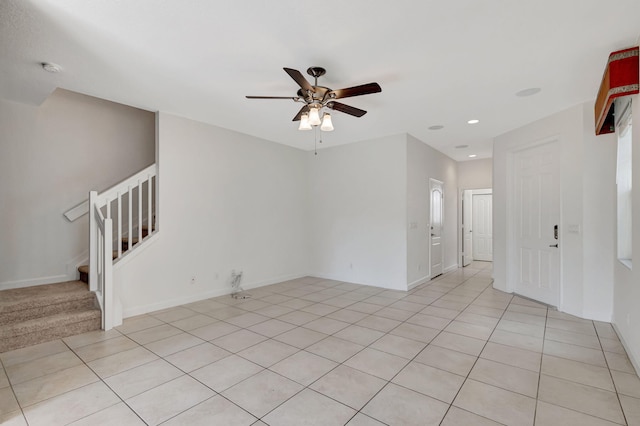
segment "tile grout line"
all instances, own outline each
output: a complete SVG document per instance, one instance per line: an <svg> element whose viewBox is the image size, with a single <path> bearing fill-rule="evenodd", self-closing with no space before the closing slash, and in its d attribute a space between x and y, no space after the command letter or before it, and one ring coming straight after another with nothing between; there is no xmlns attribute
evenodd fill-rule
<svg viewBox="0 0 640 426"><path fill-rule="evenodd" d="M2 367L4 373L7 379L8 386L11 390L11 392L15 400L19 410L23 418L28 425L28 423L22 405L18 399L13 385L7 373L5 368L4 363L0 357L0 367Z"/></svg>
<svg viewBox="0 0 640 426"><path fill-rule="evenodd" d="M618 387L613 377L612 370L609 365L609 361L606 356L598 331L594 323L594 327L596 334L605 362L608 371L612 381L613 387L615 391L617 401L624 420L626 425L628 424L627 417L624 409L621 402L620 395L618 391Z"/></svg>
<svg viewBox="0 0 640 426"><path fill-rule="evenodd" d="M543 330L542 345L540 357L540 368L538 373L538 377L536 393L536 402L534 408L534 425L538 414L537 408L538 410L540 391L540 384L542 376L543 364L545 343L546 341L546 335L547 325L549 314L549 309L547 306L547 312L545 318L545 322Z"/></svg>
<svg viewBox="0 0 640 426"><path fill-rule="evenodd" d="M509 305L513 299L513 293L507 305L495 326L493 328L492 332L485 342L482 348L479 352L473 364L465 377L463 382L456 393L440 424L442 424L442 422L450 410L458 396L460 392L469 379L470 374L473 370L486 346L489 342L499 323L499 322L503 317L508 308ZM484 418L488 418L476 413L471 412L472 414L477 415ZM492 419L488 420L496 421ZM478 299L476 298L474 301ZM486 287L489 288L489 286Z"/></svg>
<svg viewBox="0 0 640 426"><path fill-rule="evenodd" d="M148 424L144 420L115 390L111 388L108 383L81 358L64 340L60 339L74 355L80 359L85 366L93 372L100 382L101 382L126 406L145 424ZM114 406L118 404L117 402L109 407L106 407L93 413L87 415L78 419L73 420L73 422L86 418L99 412L105 410ZM90 385L86 385L77 389L80 389L84 387ZM145 363L144 365L149 363ZM72 391L68 391L67 393Z"/></svg>

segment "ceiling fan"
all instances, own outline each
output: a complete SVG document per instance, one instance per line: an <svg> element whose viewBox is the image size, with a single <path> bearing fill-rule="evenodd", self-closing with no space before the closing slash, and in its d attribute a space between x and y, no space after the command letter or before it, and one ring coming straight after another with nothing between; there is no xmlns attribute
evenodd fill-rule
<svg viewBox="0 0 640 426"><path fill-rule="evenodd" d="M297 92L297 96L290 97L282 96L245 96L249 99L288 99L305 104L291 121L301 121L299 130L309 130L322 123L321 130L328 131L333 130L330 113L325 112L321 122L320 113L323 107L358 117L365 115L367 111L335 101L338 99L382 92L379 84L375 82L352 87L334 90L327 87L318 85L318 78L325 74L326 70L321 67L311 67L307 69L307 73L314 78L314 85L310 84L304 76L297 70L285 67L284 70L300 87Z"/></svg>

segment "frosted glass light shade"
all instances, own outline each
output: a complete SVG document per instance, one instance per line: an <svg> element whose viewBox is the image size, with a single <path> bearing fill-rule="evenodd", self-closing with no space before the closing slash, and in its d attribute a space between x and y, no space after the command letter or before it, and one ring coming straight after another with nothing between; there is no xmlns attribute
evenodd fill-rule
<svg viewBox="0 0 640 426"><path fill-rule="evenodd" d="M312 128L310 124L309 123L309 118L308 114L303 114L301 117L299 128L298 130L311 130Z"/></svg>
<svg viewBox="0 0 640 426"><path fill-rule="evenodd" d="M314 107L310 108L308 120L310 125L315 126L322 124L321 123L321 122L319 114L319 109L317 108L312 108Z"/></svg>
<svg viewBox="0 0 640 426"><path fill-rule="evenodd" d="M334 129L333 125L332 124L331 115L328 113L324 113L321 128L322 131L333 131Z"/></svg>

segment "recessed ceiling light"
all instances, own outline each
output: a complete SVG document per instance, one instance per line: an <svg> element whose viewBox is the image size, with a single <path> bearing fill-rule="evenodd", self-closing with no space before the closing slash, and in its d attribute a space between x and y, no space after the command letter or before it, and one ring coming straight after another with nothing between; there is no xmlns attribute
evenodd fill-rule
<svg viewBox="0 0 640 426"><path fill-rule="evenodd" d="M534 95L540 92L541 90L541 88L529 88L520 91L515 94L516 96L521 97L525 97Z"/></svg>
<svg viewBox="0 0 640 426"><path fill-rule="evenodd" d="M46 71L52 73L57 73L61 71L61 67L58 65L53 63L45 62L43 63L42 64L42 68Z"/></svg>
<svg viewBox="0 0 640 426"><path fill-rule="evenodd" d="M470 120L466 123L471 124L475 124L479 123L479 120L477 119L474 119Z"/></svg>
<svg viewBox="0 0 640 426"><path fill-rule="evenodd" d="M470 147L467 145L459 145L455 146L455 149L464 149Z"/></svg>
<svg viewBox="0 0 640 426"><path fill-rule="evenodd" d="M442 125L434 125L427 128L430 130L440 130L444 128L444 126Z"/></svg>
<svg viewBox="0 0 640 426"><path fill-rule="evenodd" d="M476 154L472 154L467 157L472 158L474 158L478 156Z"/></svg>

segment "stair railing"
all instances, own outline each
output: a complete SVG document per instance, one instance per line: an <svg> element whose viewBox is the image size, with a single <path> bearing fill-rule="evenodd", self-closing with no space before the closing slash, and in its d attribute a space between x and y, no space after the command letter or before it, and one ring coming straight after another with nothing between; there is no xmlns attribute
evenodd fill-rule
<svg viewBox="0 0 640 426"><path fill-rule="evenodd" d="M102 329L107 330L112 328L114 324L113 311L113 293L112 270L113 266L110 254L112 250L111 248L112 222L111 218L104 218L101 209L96 205L94 205L91 223L95 225L90 237L95 243L90 251L90 272L93 277L90 280L90 289L95 292L102 312Z"/></svg>
<svg viewBox="0 0 640 426"><path fill-rule="evenodd" d="M114 318L116 296L112 280L112 267L121 259L139 248L157 232L155 218L157 168L154 164L100 194L92 190L89 195L90 228L89 279L90 290L96 292L103 312L103 329L107 330L120 320ZM142 232L146 223L147 231Z"/></svg>

